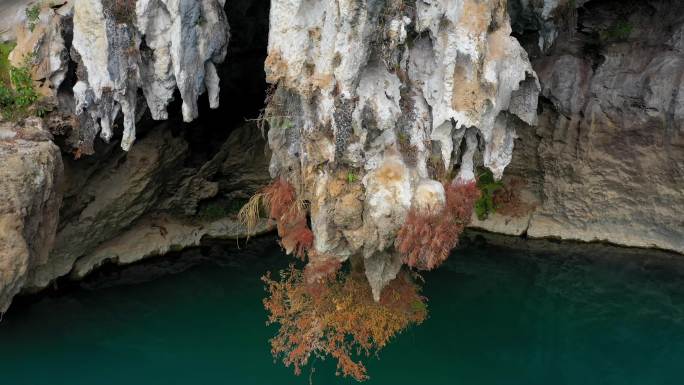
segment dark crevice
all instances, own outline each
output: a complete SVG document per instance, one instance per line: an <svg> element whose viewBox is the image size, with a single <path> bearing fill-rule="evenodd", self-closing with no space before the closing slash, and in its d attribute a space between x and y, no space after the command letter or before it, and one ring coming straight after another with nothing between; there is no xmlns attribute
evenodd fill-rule
<svg viewBox="0 0 684 385"><path fill-rule="evenodd" d="M244 124L246 120L257 118L264 105L267 85L263 68L267 53L268 31L270 1L250 1L245 0L226 3L226 11L230 28L230 38L227 56L223 64L216 67L220 78L220 107L216 110L209 108L208 94L203 94L198 101L199 118L190 123L183 123L180 111L181 102L180 95L176 92L174 101L168 108L171 124L177 134L183 135L190 146L190 156L185 164L190 167L199 167L215 155L234 129Z"/></svg>

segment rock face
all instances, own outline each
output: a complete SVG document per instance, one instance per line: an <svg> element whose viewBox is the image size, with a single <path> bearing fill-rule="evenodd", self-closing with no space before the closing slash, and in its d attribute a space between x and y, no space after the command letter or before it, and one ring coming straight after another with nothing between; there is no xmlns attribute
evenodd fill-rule
<svg viewBox="0 0 684 385"><path fill-rule="evenodd" d="M18 23L11 28L16 37L17 47L9 54L9 59L14 66L20 67L26 66L32 69L32 74L43 97L56 96L57 91L66 77L69 64L69 57L65 37L70 36L72 32L71 8L67 6L53 8L41 3L34 3L25 2L20 9ZM37 20L27 20L27 10L34 7L39 12Z"/></svg>
<svg viewBox="0 0 684 385"><path fill-rule="evenodd" d="M231 74L225 83L231 90L250 82L257 84L237 105L241 114L217 123L203 120L184 127L180 120L190 121L198 117L201 93L208 93L208 108L219 107L219 75L243 66L265 54L265 35L255 23L245 20L252 28L238 33L238 44L233 46L234 62L219 71L214 66L224 60L228 49L228 23L223 0L146 1L78 0L74 2L38 2L38 17L28 21L27 2L11 5L17 12L15 34L18 44L9 57L13 65L29 67L46 106L53 108L43 120L50 130L44 130L40 119L4 124L0 130L2 183L0 193L7 203L0 207L0 312L4 311L15 293L42 290L59 277L79 278L106 262L122 264L196 244L207 238L236 238L248 235L234 216L241 203L270 180L265 140L255 124L243 124L253 101L262 91L263 75L250 76ZM255 8L238 1L227 9L254 17ZM181 113L167 114L167 105L178 96L183 100L177 104ZM263 54L244 44L262 39ZM142 123L138 145L130 146L135 136L135 123ZM271 223L262 222L257 229L261 232L271 229ZM168 118L172 120L158 125L153 120ZM195 138L211 138L209 144ZM122 147L130 152L118 150L119 138ZM105 141L95 140L99 132Z"/></svg>
<svg viewBox="0 0 684 385"><path fill-rule="evenodd" d="M166 124L162 124L144 137L128 152L118 151L110 145L110 154L103 150L100 158L92 158L87 161L66 161L67 188L65 192L60 227L49 259L38 265L32 270L25 285L26 290L37 290L45 287L56 278L70 274L78 278L105 262L129 263L150 256L163 254L174 247L186 247L198 244L204 237L231 238L246 236L244 229L238 225L233 212L227 209L204 215L200 201L218 198L228 206L231 200L248 196L268 181L267 158L263 151L264 142L258 139L260 134L253 125L247 125L233 132L222 148L207 162L195 167L185 165L190 155L189 146L184 137L174 136ZM220 185L213 179L222 179L225 163L230 166L229 175L235 166L244 171L243 178L253 183ZM255 173L246 172L252 166ZM129 250L128 255L120 250ZM235 160L239 156L243 163Z"/></svg>
<svg viewBox="0 0 684 385"><path fill-rule="evenodd" d="M245 238L247 233L234 215L241 202L270 180L267 170L269 155L264 152L265 142L253 123L233 131L221 148L210 156L208 161L193 165L188 164L191 153L188 142L181 136L174 135L166 123L149 131L129 152L122 152L114 143L100 148L96 156L77 160L62 157L50 134L43 130L39 119L31 119L20 125L0 125L0 179L0 271L0 312L6 310L13 296L21 291L30 292L42 289L59 277L80 278L104 263L126 264L151 256L161 255L171 250L194 246L207 239L230 239ZM256 230L260 233L272 229L271 223L261 222ZM235 170L241 170L240 176L226 183L214 181L227 179L235 175Z"/></svg>
<svg viewBox="0 0 684 385"><path fill-rule="evenodd" d="M558 36L552 49L539 55L533 62L542 84L543 106L536 131L523 127L518 131L522 139L517 143L513 161L504 180L522 179L527 182L526 197L534 209L519 217L497 216L477 225L483 228L515 234L527 233L530 237L555 237L588 241L606 241L623 245L660 248L684 253L684 93L684 5L675 1L651 1L626 4L616 1L590 2L578 11L578 34Z"/></svg>
<svg viewBox="0 0 684 385"><path fill-rule="evenodd" d="M483 149L483 163L499 177L511 159L515 137L514 124L535 124L539 84L525 52L511 33L505 1L445 0L418 1L409 5L402 1L370 2L353 0L314 4L304 1L286 1L274 0L271 7L269 53L266 63L267 80L278 85L267 108L266 117L270 125L269 144L274 154L270 168L272 176L284 177L300 188L299 195L311 202L312 229L315 235L315 253L344 259L357 256L364 257L367 275L377 298L383 286L396 275L403 259L394 251L394 239L412 205L423 205L422 194L415 194L417 187L427 181L446 178L453 169L459 170L452 183L464 183L474 180L473 156L481 145ZM338 210L343 218L347 211L360 211L361 221L336 220ZM444 200L444 188L433 191L439 200Z"/></svg>
<svg viewBox="0 0 684 385"><path fill-rule="evenodd" d="M20 126L14 126L0 123L0 194L0 314L6 310L12 297L23 287L31 270L47 260L53 245L59 218L63 172L62 160L58 147L52 143L50 134L43 130L40 120L33 119Z"/></svg>
<svg viewBox="0 0 684 385"><path fill-rule="evenodd" d="M31 0L4 0L0 5L0 42L16 40L16 32L15 27L25 19L25 10L30 1Z"/></svg>

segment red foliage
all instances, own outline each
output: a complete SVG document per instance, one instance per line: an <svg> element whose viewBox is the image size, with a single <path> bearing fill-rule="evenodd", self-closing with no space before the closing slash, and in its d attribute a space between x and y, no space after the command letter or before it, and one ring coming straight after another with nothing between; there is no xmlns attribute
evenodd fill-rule
<svg viewBox="0 0 684 385"><path fill-rule="evenodd" d="M312 248L314 239L313 232L308 228L306 213L297 201L296 192L293 186L282 178L278 178L271 184L265 187L262 191L267 200L267 204L270 218L276 221L278 233L281 239L281 245L288 254L293 254L302 259L304 259L308 250Z"/></svg>
<svg viewBox="0 0 684 385"><path fill-rule="evenodd" d="M281 244L282 246L288 254L293 254L304 261L307 251L312 248L314 239L313 233L307 226L306 218L303 214L292 223L278 223L278 231L281 238Z"/></svg>
<svg viewBox="0 0 684 385"><path fill-rule="evenodd" d="M264 188L262 191L268 200L269 216L273 219L279 222L282 221L287 222L291 221L290 217L292 217L294 212L293 207L296 203L296 193L294 187L282 178L278 178L272 183Z"/></svg>
<svg viewBox="0 0 684 385"><path fill-rule="evenodd" d="M311 356L322 358L329 355L337 360L337 374L352 377L360 381L368 378L365 365L353 357L374 355L389 342L391 338L413 324L420 324L427 317L427 308L418 286L405 274L401 274L384 289L380 303L373 300L369 284L363 274L335 274L312 284L307 283L302 272L292 266L287 270L281 272L279 281L272 280L268 275L262 278L266 285L268 295L263 304L269 313L268 324L276 323L280 325L278 334L270 340L273 357L281 358L286 366L292 365L296 374L300 374L302 367L307 365Z"/></svg>
<svg viewBox="0 0 684 385"><path fill-rule="evenodd" d="M474 203L478 199L480 192L475 183L471 182L466 184L445 184L446 202L444 209L439 213L421 212L415 208L411 209L404 224L397 235L395 246L399 252L405 255L405 263L412 267L423 270L430 270L435 268L448 258L450 251L457 246L460 235L471 219Z"/></svg>

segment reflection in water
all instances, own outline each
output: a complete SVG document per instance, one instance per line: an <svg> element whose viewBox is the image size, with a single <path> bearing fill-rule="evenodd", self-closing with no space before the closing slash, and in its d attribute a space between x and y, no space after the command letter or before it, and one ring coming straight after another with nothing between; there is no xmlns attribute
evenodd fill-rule
<svg viewBox="0 0 684 385"><path fill-rule="evenodd" d="M427 316L425 298L420 295L420 289L407 271L401 273L383 290L379 303L373 300L370 286L363 272L356 270L349 272L339 271L317 279L308 279L306 272L291 265L288 269L280 271L280 280L273 280L269 274L263 277L268 295L263 304L269 314L268 323L279 324L278 334L270 340L274 358L281 358L285 365L294 367L295 374L300 375L302 367L306 366L312 358L325 359L328 355L337 361L337 373L360 381L368 379L366 368L358 358L377 354L397 334L414 324L421 324Z"/></svg>
<svg viewBox="0 0 684 385"><path fill-rule="evenodd" d="M585 385L681 385L684 356L684 261L681 256L597 245L577 247L570 243L538 242L504 238L513 247L501 247L466 235L461 245L438 270L423 273L422 294L429 297L429 316L419 327L409 327L384 347L378 358L361 356L370 376L368 385ZM286 270L290 261L272 239L252 239L247 247L236 249L235 242L210 245L136 265L99 271L71 290L41 295L29 303L15 303L0 324L0 383L15 385L189 385L237 384L242 385L303 385L309 382L305 375L297 376L279 362L274 365L268 340L278 333L278 325L263 327L268 314L263 307L264 283L258 279L268 271ZM317 385L348 385L355 380L335 375L337 359L319 360L313 353L308 363L317 369L310 378Z"/></svg>

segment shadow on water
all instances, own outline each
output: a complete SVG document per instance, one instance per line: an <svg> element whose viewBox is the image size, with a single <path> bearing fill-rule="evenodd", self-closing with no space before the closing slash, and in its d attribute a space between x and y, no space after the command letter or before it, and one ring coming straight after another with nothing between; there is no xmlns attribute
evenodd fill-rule
<svg viewBox="0 0 684 385"><path fill-rule="evenodd" d="M663 253L596 245L527 241L468 233L462 245L440 269L425 274L424 295L428 297L429 319L399 336L376 358L365 359L371 384L680 384L684 349L684 264L678 257ZM82 282L52 293L36 296L13 307L0 325L0 371L4 384L308 384L309 370L297 378L279 362L274 364L267 343L277 329L265 326L266 314L261 304L265 293L260 278L266 271L283 269L293 260L283 255L271 237L252 240L247 247L237 249L234 243L217 243L122 268L106 267ZM334 376L334 363L315 361L314 384L353 383Z"/></svg>

